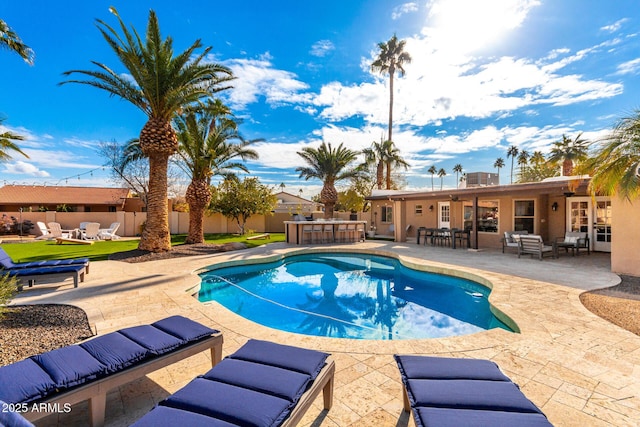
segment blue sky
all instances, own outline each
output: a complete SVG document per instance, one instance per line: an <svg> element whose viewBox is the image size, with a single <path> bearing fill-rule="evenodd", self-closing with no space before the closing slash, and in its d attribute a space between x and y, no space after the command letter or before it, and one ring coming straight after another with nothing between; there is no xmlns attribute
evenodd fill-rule
<svg viewBox="0 0 640 427"><path fill-rule="evenodd" d="M96 18L116 27L117 23L108 6L115 5L124 21L144 33L149 9L157 11L163 36L172 35L176 51L182 51L196 39L213 48L209 59L230 67L237 77L233 89L220 95L244 121L241 130L246 139L264 138L256 147L261 159L248 165L252 173L274 187L284 182L288 192L303 190L308 197L320 191L321 183L300 181L294 169L302 164L296 152L306 146L317 146L322 140L360 150L385 135L388 110L388 78L369 71L380 41L386 41L395 33L407 42L406 49L413 59L404 77L395 79L394 141L411 167L405 174L409 189L430 188L431 176L426 170L432 165L447 170L444 187L456 187L453 165L460 163L466 172L493 171L496 158L503 157L507 163L501 174L501 183L509 181L506 151L511 144L531 152L538 150L547 153L552 142L581 133L593 141L609 131L617 119L640 107L637 97L640 87L640 10L636 0L433 0L403 3L378 0L191 2L159 1L0 1L0 15L35 52L35 64L31 67L10 51L0 51L0 116L5 117L4 128L28 137L20 145L31 159L15 155L12 161L0 165L0 183L103 186L110 185L96 149L100 142L124 142L138 135L147 118L140 111L123 101L86 85L58 85L65 70L95 69L89 61L102 62L125 73L95 27Z"/></svg>

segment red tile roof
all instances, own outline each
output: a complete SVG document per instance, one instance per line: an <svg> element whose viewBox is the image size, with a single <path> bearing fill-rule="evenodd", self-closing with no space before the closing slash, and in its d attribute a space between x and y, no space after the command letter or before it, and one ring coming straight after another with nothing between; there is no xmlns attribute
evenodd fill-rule
<svg viewBox="0 0 640 427"><path fill-rule="evenodd" d="M25 185L7 185L0 188L0 204L43 205L63 204L74 205L118 205L123 203L125 198L131 197L130 189L120 188L80 187L57 186Z"/></svg>

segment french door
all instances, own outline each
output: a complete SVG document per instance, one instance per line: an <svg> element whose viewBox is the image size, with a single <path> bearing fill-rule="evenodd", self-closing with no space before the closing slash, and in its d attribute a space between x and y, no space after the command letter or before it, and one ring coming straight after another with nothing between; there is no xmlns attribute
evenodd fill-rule
<svg viewBox="0 0 640 427"><path fill-rule="evenodd" d="M451 228L451 217L450 202L438 202L438 228Z"/></svg>
<svg viewBox="0 0 640 427"><path fill-rule="evenodd" d="M590 197L572 197L567 199L567 231L587 232L590 239L591 248L596 251L611 252L612 229L611 224L612 212L610 199L606 197L597 197L594 199Z"/></svg>

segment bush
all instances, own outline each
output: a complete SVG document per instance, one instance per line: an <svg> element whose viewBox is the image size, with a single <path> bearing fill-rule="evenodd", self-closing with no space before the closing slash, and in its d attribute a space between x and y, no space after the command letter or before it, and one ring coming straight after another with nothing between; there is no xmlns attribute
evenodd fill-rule
<svg viewBox="0 0 640 427"><path fill-rule="evenodd" d="M28 234L34 228L34 224L30 220L26 220L20 223L16 217L12 216L10 217L5 214L4 213L0 219L0 235L24 235Z"/></svg>
<svg viewBox="0 0 640 427"><path fill-rule="evenodd" d="M2 317L6 309L6 304L8 304L15 293L17 289L18 280L14 277L10 277L8 273L0 276L0 318Z"/></svg>

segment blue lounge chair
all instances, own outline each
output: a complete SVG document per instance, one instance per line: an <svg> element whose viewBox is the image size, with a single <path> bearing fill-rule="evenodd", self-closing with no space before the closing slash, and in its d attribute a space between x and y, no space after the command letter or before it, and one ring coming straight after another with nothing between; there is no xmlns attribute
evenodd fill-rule
<svg viewBox="0 0 640 427"><path fill-rule="evenodd" d="M445 427L462 426L469 427L492 426L545 427L552 426L543 413L519 390L518 386L502 373L496 364L487 360L463 359L402 355L395 355L403 383L404 410L408 412L412 409L415 424L419 427L428 427L432 426Z"/></svg>
<svg viewBox="0 0 640 427"><path fill-rule="evenodd" d="M7 274L11 277L15 277L18 281L18 291L22 291L25 284L30 287L42 280L47 281L61 279L73 278L74 284L74 288L77 288L79 282L83 282L86 270L85 265L65 265L67 266L27 268L5 269L0 269L0 274Z"/></svg>
<svg viewBox="0 0 640 427"><path fill-rule="evenodd" d="M84 265L86 268L86 274L89 274L89 258L82 258L59 260L49 260L18 263L14 263L10 256L0 247L0 267L6 270L10 269L27 268L50 267L55 267L73 265Z"/></svg>
<svg viewBox="0 0 640 427"><path fill-rule="evenodd" d="M67 346L0 367L0 401L26 408L40 408L22 414L31 422L49 414L41 408L59 408L89 400L91 426L102 426L104 422L107 392L175 362L210 349L213 366L221 359L223 338L219 332L181 316L173 316L151 324L128 328L100 336L77 345Z"/></svg>
<svg viewBox="0 0 640 427"><path fill-rule="evenodd" d="M331 409L335 366L333 361L326 353L259 340L249 340L245 345L203 375L197 378L166 399L132 426L139 427L150 427L184 425L241 426L296 426L319 393L323 391L325 409Z"/></svg>

